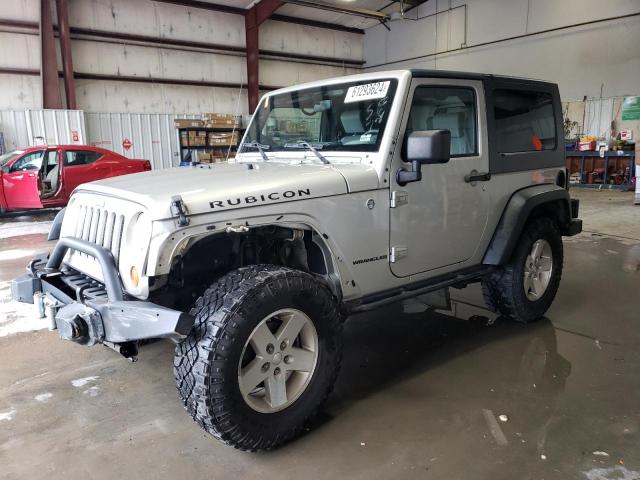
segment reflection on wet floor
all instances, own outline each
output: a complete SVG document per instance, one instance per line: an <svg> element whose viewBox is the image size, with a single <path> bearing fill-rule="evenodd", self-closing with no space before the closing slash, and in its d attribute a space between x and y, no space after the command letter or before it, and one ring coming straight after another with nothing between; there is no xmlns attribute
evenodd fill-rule
<svg viewBox="0 0 640 480"><path fill-rule="evenodd" d="M593 231L565 240L565 267L559 293L546 318L527 326L503 320L484 309L477 284L462 291L452 290L453 309L436 311L414 304L409 308L398 305L351 317L344 325L345 352L336 388L320 418L303 437L274 452L250 456L224 446L204 435L185 413L177 398L171 372L173 345L164 341L142 346L139 363L128 364L103 347L83 348L60 341L55 332L39 331L0 338L0 454L5 474L12 478L78 478L151 477L228 478L400 478L521 480L535 479L640 480L640 326L637 306L640 282L640 241L624 236L606 235ZM47 249L43 234L0 240L0 251ZM0 282L24 271L24 258L0 261ZM73 385L90 378L94 380L81 388ZM69 462L68 458L83 458L82 462Z"/></svg>

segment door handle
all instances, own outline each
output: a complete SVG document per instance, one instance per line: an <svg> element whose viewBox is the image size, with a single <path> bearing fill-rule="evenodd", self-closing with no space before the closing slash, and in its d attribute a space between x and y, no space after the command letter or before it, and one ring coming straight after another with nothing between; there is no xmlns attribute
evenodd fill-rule
<svg viewBox="0 0 640 480"><path fill-rule="evenodd" d="M464 180L467 183L472 183L480 181L489 181L491 178L491 173L489 172L481 173L475 170L472 170L469 174L465 175Z"/></svg>

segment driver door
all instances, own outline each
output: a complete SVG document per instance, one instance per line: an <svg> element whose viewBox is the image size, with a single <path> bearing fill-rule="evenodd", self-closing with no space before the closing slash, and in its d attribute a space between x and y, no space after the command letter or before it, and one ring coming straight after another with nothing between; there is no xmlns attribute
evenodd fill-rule
<svg viewBox="0 0 640 480"><path fill-rule="evenodd" d="M2 172L2 178L4 193L8 209L13 210L18 209L41 208L40 192L38 186L38 176L42 161L44 150L27 153L13 162L8 172Z"/></svg>
<svg viewBox="0 0 640 480"><path fill-rule="evenodd" d="M451 158L447 163L422 165L422 179L402 186L396 182L396 170L412 168L402 160L402 148L396 148L391 168L390 255L392 273L399 277L421 274L432 276L471 266L484 233L488 217L488 195L484 181L466 182L465 177L473 172L480 173L488 172L488 157L486 140L486 122L483 85L480 81L457 79L413 79L397 144L403 146L405 137L413 131L448 129L451 133Z"/></svg>

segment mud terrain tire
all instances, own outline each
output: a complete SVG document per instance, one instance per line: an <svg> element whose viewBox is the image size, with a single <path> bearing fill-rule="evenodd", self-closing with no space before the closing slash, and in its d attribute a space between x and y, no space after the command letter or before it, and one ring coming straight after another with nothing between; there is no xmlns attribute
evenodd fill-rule
<svg viewBox="0 0 640 480"><path fill-rule="evenodd" d="M288 268L268 265L242 267L219 279L199 298L190 313L197 318L189 336L175 347L174 373L180 398L192 418L206 431L216 438L238 449L252 451L272 449L296 437L315 415L332 390L340 366L342 350L342 324L336 299L325 284L310 274ZM315 366L301 394L287 408L269 413L263 413L252 408L240 389L240 364L250 338L265 318L283 309L295 309L304 313L315 327L318 348Z"/></svg>

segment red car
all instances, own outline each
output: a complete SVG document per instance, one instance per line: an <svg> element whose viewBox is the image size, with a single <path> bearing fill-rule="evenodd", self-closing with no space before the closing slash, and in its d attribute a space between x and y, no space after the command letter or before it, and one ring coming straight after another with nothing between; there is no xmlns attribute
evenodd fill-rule
<svg viewBox="0 0 640 480"><path fill-rule="evenodd" d="M73 190L80 184L100 179L150 170L152 165L146 160L133 160L108 150L97 147L81 145L59 145L57 146L38 146L12 151L0 156L0 211L56 207L66 205Z"/></svg>

